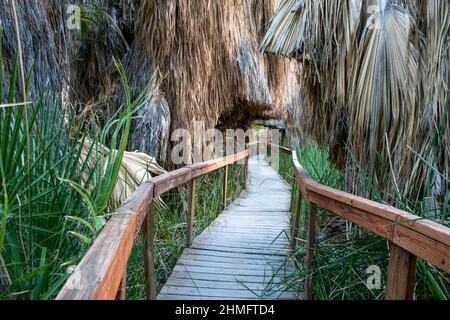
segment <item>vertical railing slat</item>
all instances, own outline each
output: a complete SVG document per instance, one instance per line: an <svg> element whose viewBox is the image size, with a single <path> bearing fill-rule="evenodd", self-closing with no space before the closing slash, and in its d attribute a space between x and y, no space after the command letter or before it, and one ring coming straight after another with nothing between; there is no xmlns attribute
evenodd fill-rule
<svg viewBox="0 0 450 320"><path fill-rule="evenodd" d="M146 281L146 295L148 300L154 300L156 297L156 289L154 273L155 268L154 259L153 245L154 241L154 211L153 204L152 204L143 224L144 248L144 269Z"/></svg>
<svg viewBox="0 0 450 320"><path fill-rule="evenodd" d="M249 171L249 157L248 155L245 159L244 172L245 186L247 189L248 185Z"/></svg>
<svg viewBox="0 0 450 320"><path fill-rule="evenodd" d="M305 285L305 296L306 300L312 300L312 280L314 252L315 242L315 224L316 206L311 202L310 207L311 205L309 217L308 232L307 250L306 263L306 270L308 274Z"/></svg>
<svg viewBox="0 0 450 320"><path fill-rule="evenodd" d="M192 179L189 183L189 193L188 208L186 220L187 220L186 237L186 247L189 248L191 247L193 238L193 230L195 214L195 203L196 183L196 179Z"/></svg>
<svg viewBox="0 0 450 320"><path fill-rule="evenodd" d="M416 273L417 257L404 249L396 245L392 245L390 255L385 300L410 300L414 299L414 293L416 277Z"/></svg>
<svg viewBox="0 0 450 320"><path fill-rule="evenodd" d="M291 238L292 236L291 245L291 252L295 252L297 244L297 239L299 235L300 224L301 212L302 200L302 196L301 191L298 191L297 195L295 211L294 224L293 223L292 233Z"/></svg>
<svg viewBox="0 0 450 320"><path fill-rule="evenodd" d="M228 171L229 167L228 165L224 167L223 187L222 208L224 210L226 209L227 203L227 198L228 180Z"/></svg>

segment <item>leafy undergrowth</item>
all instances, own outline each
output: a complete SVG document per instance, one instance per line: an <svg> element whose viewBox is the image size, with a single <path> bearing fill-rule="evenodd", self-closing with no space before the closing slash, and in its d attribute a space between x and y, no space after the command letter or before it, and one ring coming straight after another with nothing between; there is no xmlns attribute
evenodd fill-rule
<svg viewBox="0 0 450 320"><path fill-rule="evenodd" d="M24 107L16 97L22 93L16 83L19 76L19 59L15 57L6 100L0 86L0 185L0 299L51 299L58 293L68 277L70 268L78 263L106 222L112 207L111 200L119 175L133 115L145 101L142 95L132 102L123 67L117 66L124 85L128 103L101 131L90 117L77 117L71 105L62 106L44 93L33 102L27 91L23 93L31 102ZM2 57L0 53L0 84L3 83ZM117 151L107 154L101 151L105 148ZM26 78L32 79L30 72Z"/></svg>
<svg viewBox="0 0 450 320"><path fill-rule="evenodd" d="M384 299L390 246L389 242L354 225L322 209L317 209L316 226L317 233L313 277L313 295L315 299L331 300L335 299L358 300L368 299L372 300ZM308 142L297 148L298 157L300 162L310 177L320 183L337 189L346 190L346 184L339 172L328 160L328 149L320 147L313 142ZM449 275L432 266L419 258L417 264L416 298L420 300L425 299L450 299L450 280ZM309 203L302 201L301 229L299 239L299 244L293 258L297 260L299 266L298 270L290 275L286 281L286 286L293 287L303 283L307 276L305 268L305 255L306 231L309 209ZM430 197L425 197L420 201L411 202L397 194L395 198L396 206L448 226L450 212L448 207L442 205L440 214L436 214L430 211ZM381 284L379 288L369 289L367 285L368 278L373 274L373 266L381 271ZM370 191L371 199L378 201L387 197L392 199L392 195L387 195L370 185L363 185L359 187ZM288 181L292 182L292 161L286 161ZM280 156L280 172L283 172L283 156Z"/></svg>
<svg viewBox="0 0 450 320"><path fill-rule="evenodd" d="M167 194L163 198L165 205L156 207L155 245L154 249L155 255L156 281L158 292L166 282L182 253L186 245L186 218L188 191L187 187L180 187ZM198 179L196 193L194 231L194 237L199 234L211 224L222 211L223 175L223 169ZM127 299L134 300L146 299L145 284L142 234L134 247L128 263L127 282ZM237 198L245 188L243 165L237 164L229 166L228 189L228 202Z"/></svg>

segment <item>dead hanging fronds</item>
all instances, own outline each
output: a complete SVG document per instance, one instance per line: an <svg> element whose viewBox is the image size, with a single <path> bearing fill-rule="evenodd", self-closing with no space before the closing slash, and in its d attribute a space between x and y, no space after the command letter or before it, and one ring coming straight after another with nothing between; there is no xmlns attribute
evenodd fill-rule
<svg viewBox="0 0 450 320"><path fill-rule="evenodd" d="M302 114L301 128L305 133L330 146L332 160L343 169L348 155L346 147L356 156L356 160L372 173L376 184L387 189L392 177L384 172L386 167L396 174L395 181L401 194L414 197L423 192L426 183L438 180L433 178L433 170L408 149L409 146L440 171L449 176L449 151L441 146L449 145L450 123L445 103L448 94L449 72L449 1L434 0L430 1L418 0L408 2L397 0L381 1L377 11L370 10L372 2L360 0L337 1L331 0L284 0L273 18L261 45L262 50L295 58L301 62L302 73L301 86L302 109L297 112ZM449 188L440 186L440 193Z"/></svg>
<svg viewBox="0 0 450 320"><path fill-rule="evenodd" d="M170 120L172 128L185 128L193 130L194 121L204 121L207 128L215 127L222 115L232 112L250 112L254 105L269 107L280 112L274 112L274 116L281 117L284 104L297 105L298 101L291 100L293 96L292 92L297 82L286 85L285 79L291 73L298 74L298 68L291 68L296 62L283 62L272 64L258 50L259 41L278 0L261 1L257 0L235 1L227 0L221 1L158 0L154 1L142 1L136 13L136 37L126 58L127 72L134 75L130 80L135 88L141 88L147 80L149 72L159 69L167 76L161 89L172 111ZM243 123L227 123L227 127L239 127ZM266 115L255 114L256 118ZM272 60L282 61L274 57Z"/></svg>
<svg viewBox="0 0 450 320"><path fill-rule="evenodd" d="M394 5L388 5L385 9L373 15L367 24L362 36L355 63L351 91L349 145L359 159L367 159L368 171L373 172L377 155L387 160L391 156L396 168L400 168L405 155L404 146L411 144L413 138L416 116L417 69L418 70L417 52L410 44L410 33L413 21L404 8Z"/></svg>
<svg viewBox="0 0 450 320"><path fill-rule="evenodd" d="M284 0L279 7L272 20L260 47L261 51L279 54L289 57L301 57L303 53L304 41L307 32L306 28L307 18L306 9L305 0Z"/></svg>

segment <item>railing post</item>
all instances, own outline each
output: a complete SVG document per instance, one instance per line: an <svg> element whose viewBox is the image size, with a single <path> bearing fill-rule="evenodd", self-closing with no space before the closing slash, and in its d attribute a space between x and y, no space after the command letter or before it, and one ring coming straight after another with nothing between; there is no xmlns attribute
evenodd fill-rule
<svg viewBox="0 0 450 320"><path fill-rule="evenodd" d="M293 159L292 160L292 168L293 166L292 175L292 188L293 188L297 185L296 176L294 168Z"/></svg>
<svg viewBox="0 0 450 320"><path fill-rule="evenodd" d="M156 296L156 289L154 273L155 269L154 262L154 253L153 249L154 237L154 209L152 203L150 209L147 214L143 225L144 245L144 269L146 281L146 292L147 300L155 300Z"/></svg>
<svg viewBox="0 0 450 320"><path fill-rule="evenodd" d="M286 179L287 169L286 164L287 166L287 162L286 160L287 154L283 152L283 177L285 181Z"/></svg>
<svg viewBox="0 0 450 320"><path fill-rule="evenodd" d="M292 231L291 252L295 252L297 244L297 239L299 234L300 224L301 213L302 197L301 191L299 190L297 194L295 213L294 222Z"/></svg>
<svg viewBox="0 0 450 320"><path fill-rule="evenodd" d="M416 265L417 257L399 246L393 244L391 248L388 271L385 299L388 300L414 300L414 294L416 275Z"/></svg>
<svg viewBox="0 0 450 320"><path fill-rule="evenodd" d="M117 299L120 300L126 300L126 280L127 272L125 268L124 274L123 274L119 289L117 296Z"/></svg>
<svg viewBox="0 0 450 320"><path fill-rule="evenodd" d="M308 232L308 237L306 263L306 269L308 274L305 285L305 296L306 300L312 300L312 284L313 262L314 257L315 237L315 222L316 206L312 203L310 203L311 208L310 209L309 219Z"/></svg>
<svg viewBox="0 0 450 320"><path fill-rule="evenodd" d="M228 170L229 168L227 164L224 168L223 186L223 191L222 208L224 211L227 205L227 197L228 179Z"/></svg>
<svg viewBox="0 0 450 320"><path fill-rule="evenodd" d="M249 157L248 155L245 159L244 173L245 185L246 189L248 186L249 170Z"/></svg>
<svg viewBox="0 0 450 320"><path fill-rule="evenodd" d="M195 200L196 184L196 180L194 177L189 183L189 198L187 215L186 220L187 220L186 239L186 247L188 248L192 245L193 233L193 229L195 214Z"/></svg>

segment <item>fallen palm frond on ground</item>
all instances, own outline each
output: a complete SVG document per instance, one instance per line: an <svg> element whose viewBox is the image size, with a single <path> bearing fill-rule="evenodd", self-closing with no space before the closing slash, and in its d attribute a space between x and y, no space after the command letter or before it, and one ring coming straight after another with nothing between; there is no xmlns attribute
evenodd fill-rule
<svg viewBox="0 0 450 320"><path fill-rule="evenodd" d="M450 52L449 39L450 18L448 1L433 0L429 1L386 1L386 7L379 5L374 13L368 1L358 0L335 1L331 0L284 0L272 20L261 46L263 51L295 58L301 62L302 73L301 86L302 109L297 109L297 113L301 114L301 128L304 133L313 137L320 143L330 145L330 157L341 169L351 160L361 164L365 172L370 172L376 186L391 188L389 202L399 193L412 199L418 199L425 191L427 181L434 181L435 197L439 203L445 202L442 196L449 187L431 167L446 176L450 176L449 163L449 150L442 147L450 143L450 122L445 104L448 94ZM356 159L348 158L347 147ZM434 166L426 165L423 159Z"/></svg>
<svg viewBox="0 0 450 320"><path fill-rule="evenodd" d="M156 159L144 153L136 152L126 152L125 150L120 167L118 179L110 200L113 206L124 203L139 186L144 182L151 179L152 175L160 175L168 172L158 164ZM103 145L94 142L87 139L82 143L82 149L80 155L80 166L85 168L83 175L83 179L88 181L89 175L95 168L99 166L99 160L103 162L103 170L106 170L106 163L110 157L115 158L117 157L118 150L111 150Z"/></svg>

